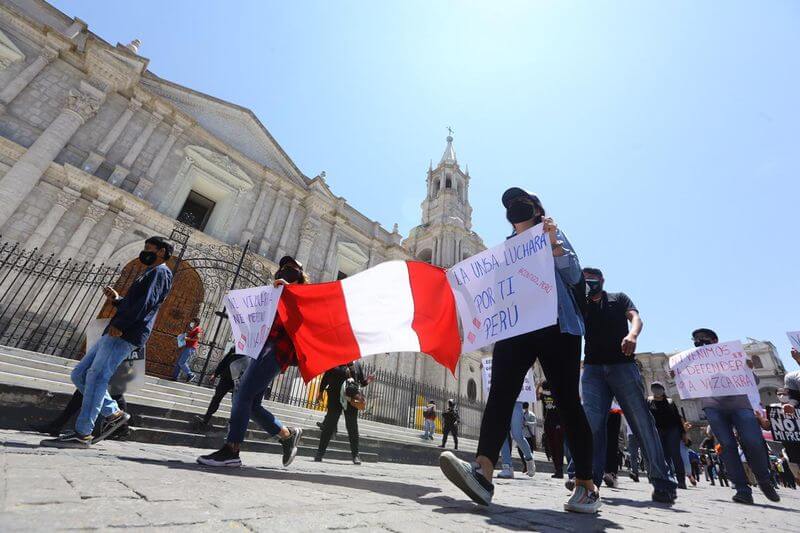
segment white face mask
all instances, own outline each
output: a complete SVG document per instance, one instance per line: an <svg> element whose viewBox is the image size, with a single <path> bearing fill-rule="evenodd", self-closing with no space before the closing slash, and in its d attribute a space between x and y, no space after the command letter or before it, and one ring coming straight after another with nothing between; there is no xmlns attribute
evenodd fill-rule
<svg viewBox="0 0 800 533"><path fill-rule="evenodd" d="M777 396L778 400L782 403L788 403L789 401L789 396L785 394L778 394Z"/></svg>
<svg viewBox="0 0 800 533"><path fill-rule="evenodd" d="M190 322L189 326L190 328L194 328L195 327L195 323L194 322Z"/></svg>

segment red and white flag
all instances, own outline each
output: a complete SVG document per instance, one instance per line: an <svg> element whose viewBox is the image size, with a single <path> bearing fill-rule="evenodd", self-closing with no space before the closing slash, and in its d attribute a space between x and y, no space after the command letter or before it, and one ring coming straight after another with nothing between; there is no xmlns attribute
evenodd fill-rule
<svg viewBox="0 0 800 533"><path fill-rule="evenodd" d="M286 286L279 303L278 313L295 346L301 373L306 381L330 369L368 355L392 352L423 352L454 372L461 350L455 300L444 270L426 263L409 261L388 261L338 282Z"/></svg>

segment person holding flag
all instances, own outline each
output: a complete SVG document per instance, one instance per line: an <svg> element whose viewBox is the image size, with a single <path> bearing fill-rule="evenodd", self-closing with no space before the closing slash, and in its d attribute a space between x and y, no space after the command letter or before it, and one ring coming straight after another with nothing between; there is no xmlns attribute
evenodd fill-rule
<svg viewBox="0 0 800 533"><path fill-rule="evenodd" d="M573 290L582 285L582 274L577 255L565 236L558 228L552 218L546 217L545 209L537 196L514 186L503 194L502 203L506 210L506 217L514 229L513 236L542 223L544 232L548 234L556 272L555 280L558 299L558 322L554 325L499 341L494 346L492 362L492 385L482 419L476 462L463 461L450 452L444 452L440 457L440 466L445 476L475 502L484 505L490 505L494 491L492 476L501 448L508 434L514 405L528 369L539 359L551 388L564 424L568 444L573 455L576 469L576 487L563 509L574 512L596 513L601 504L599 494L592 479L592 432L580 402L578 387L580 368L581 337L584 333L584 323Z"/></svg>
<svg viewBox="0 0 800 533"><path fill-rule="evenodd" d="M283 466L288 467L295 458L302 433L302 428L287 428L272 413L261 405L266 390L271 384L276 375L297 362L295 348L285 330L280 318L276 316L267 340L257 359L252 361L243 375L238 390L235 394L229 422L229 427L225 445L219 451L196 458L198 463L209 466L236 467L242 464L239 453L251 416L269 434L278 438L283 448ZM301 263L290 256L285 256L279 260L279 268L275 274L275 286L307 283L307 278Z"/></svg>

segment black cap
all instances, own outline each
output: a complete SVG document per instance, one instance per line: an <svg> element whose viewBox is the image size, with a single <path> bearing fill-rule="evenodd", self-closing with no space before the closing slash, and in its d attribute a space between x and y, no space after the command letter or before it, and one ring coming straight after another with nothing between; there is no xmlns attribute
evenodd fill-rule
<svg viewBox="0 0 800 533"><path fill-rule="evenodd" d="M294 263L298 268L302 270L304 265L294 258L294 257L287 255L281 258L279 262L279 268L280 268L284 266L288 263Z"/></svg>
<svg viewBox="0 0 800 533"><path fill-rule="evenodd" d="M536 195L518 187L511 187L504 192L502 196L502 203L505 208L508 208L512 201L520 197L524 197L529 199L533 201L538 204L539 202L538 198Z"/></svg>

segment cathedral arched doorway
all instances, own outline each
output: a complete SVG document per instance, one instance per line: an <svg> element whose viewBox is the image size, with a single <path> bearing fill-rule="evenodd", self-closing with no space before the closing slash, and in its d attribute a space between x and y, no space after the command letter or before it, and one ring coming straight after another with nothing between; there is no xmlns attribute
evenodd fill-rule
<svg viewBox="0 0 800 533"><path fill-rule="evenodd" d="M172 378L178 354L177 336L185 331L188 324L192 318L199 315L205 292L201 277L189 261L183 260L173 280L173 287L159 311L153 330L146 347L146 374L164 378ZM126 264L113 288L123 297L133 282L146 268L137 258ZM110 318L113 314L113 307L107 303L101 310L97 318ZM171 269L175 269L176 257L168 259L167 264Z"/></svg>

